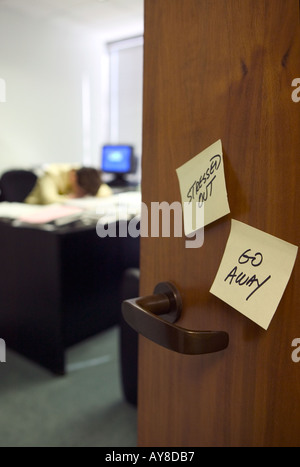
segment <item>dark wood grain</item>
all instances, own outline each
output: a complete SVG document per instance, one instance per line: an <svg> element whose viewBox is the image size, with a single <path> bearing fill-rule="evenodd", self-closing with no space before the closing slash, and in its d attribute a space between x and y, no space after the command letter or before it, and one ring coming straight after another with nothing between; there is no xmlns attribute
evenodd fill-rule
<svg viewBox="0 0 300 467"><path fill-rule="evenodd" d="M181 201L175 169L221 138L224 152L225 173L231 214L206 227L204 246L199 249L185 249L185 238L143 238L141 248L141 295L150 294L157 282L171 280L177 284L183 296L184 309L180 324L191 329L225 330L230 334L230 346L225 352L193 357L177 355L140 337L139 382L139 446L300 446L300 368L291 359L291 341L300 335L300 302L299 298L300 270L298 257L290 282L267 332L209 293L221 260L229 233L232 217L296 245L300 244L300 226L298 201L300 197L300 105L291 101L291 81L300 75L299 0L145 0L145 51L143 149L143 201L149 206L152 201Z"/></svg>

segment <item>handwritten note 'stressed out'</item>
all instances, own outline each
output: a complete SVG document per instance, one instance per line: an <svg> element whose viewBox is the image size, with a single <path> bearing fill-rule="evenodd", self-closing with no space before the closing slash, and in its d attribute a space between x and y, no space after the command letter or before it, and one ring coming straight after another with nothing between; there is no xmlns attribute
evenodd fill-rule
<svg viewBox="0 0 300 467"><path fill-rule="evenodd" d="M225 179L222 145L221 139L177 169L177 175L179 180L182 202L183 207L187 203L194 208L184 211L184 218L185 234L190 235L200 228L205 226L226 215L230 212L228 201ZM204 210L204 216L198 216L204 225L199 225L197 222L193 224L192 214L197 220L197 211Z"/></svg>

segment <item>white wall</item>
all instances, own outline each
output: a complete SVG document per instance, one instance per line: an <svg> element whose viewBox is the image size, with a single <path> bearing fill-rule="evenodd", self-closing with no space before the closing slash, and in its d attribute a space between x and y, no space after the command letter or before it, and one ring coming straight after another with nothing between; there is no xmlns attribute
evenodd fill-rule
<svg viewBox="0 0 300 467"><path fill-rule="evenodd" d="M105 137L102 126L104 109L101 100L102 79L101 66L102 43L97 32L76 26L53 22L45 20L41 21L0 8L0 79L5 80L6 86L6 103L0 103L0 172L8 168L17 167L28 167L50 162L82 162L98 164L99 158L99 148ZM85 99L84 126L83 119L82 85L84 80Z"/></svg>
<svg viewBox="0 0 300 467"><path fill-rule="evenodd" d="M135 181L139 181L141 177L140 171L141 167L142 145L142 124L143 92L143 36L138 36L129 40L114 42L109 45L110 59L110 74L111 78L110 97L110 132L108 142L115 143L123 143L133 145L138 163L138 172L133 176L127 176L128 180Z"/></svg>

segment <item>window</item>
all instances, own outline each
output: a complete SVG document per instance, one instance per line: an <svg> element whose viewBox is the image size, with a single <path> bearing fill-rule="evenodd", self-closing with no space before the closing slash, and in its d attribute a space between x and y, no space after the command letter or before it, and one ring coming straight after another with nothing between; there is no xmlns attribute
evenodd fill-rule
<svg viewBox="0 0 300 467"><path fill-rule="evenodd" d="M108 44L109 66L109 96L108 143L121 143L130 144L134 146L136 158L140 162L142 149L142 111L143 89L143 36L139 36L130 39L114 42ZM140 177L140 163L138 165L138 172L137 176Z"/></svg>

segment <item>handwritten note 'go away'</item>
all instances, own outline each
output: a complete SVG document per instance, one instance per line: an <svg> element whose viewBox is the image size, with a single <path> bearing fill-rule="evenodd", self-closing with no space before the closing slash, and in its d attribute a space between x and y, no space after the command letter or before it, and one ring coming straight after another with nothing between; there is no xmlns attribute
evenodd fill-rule
<svg viewBox="0 0 300 467"><path fill-rule="evenodd" d="M210 292L265 329L268 328L278 306L290 277L297 255L298 247L238 221L232 220L231 231L220 267Z"/></svg>

